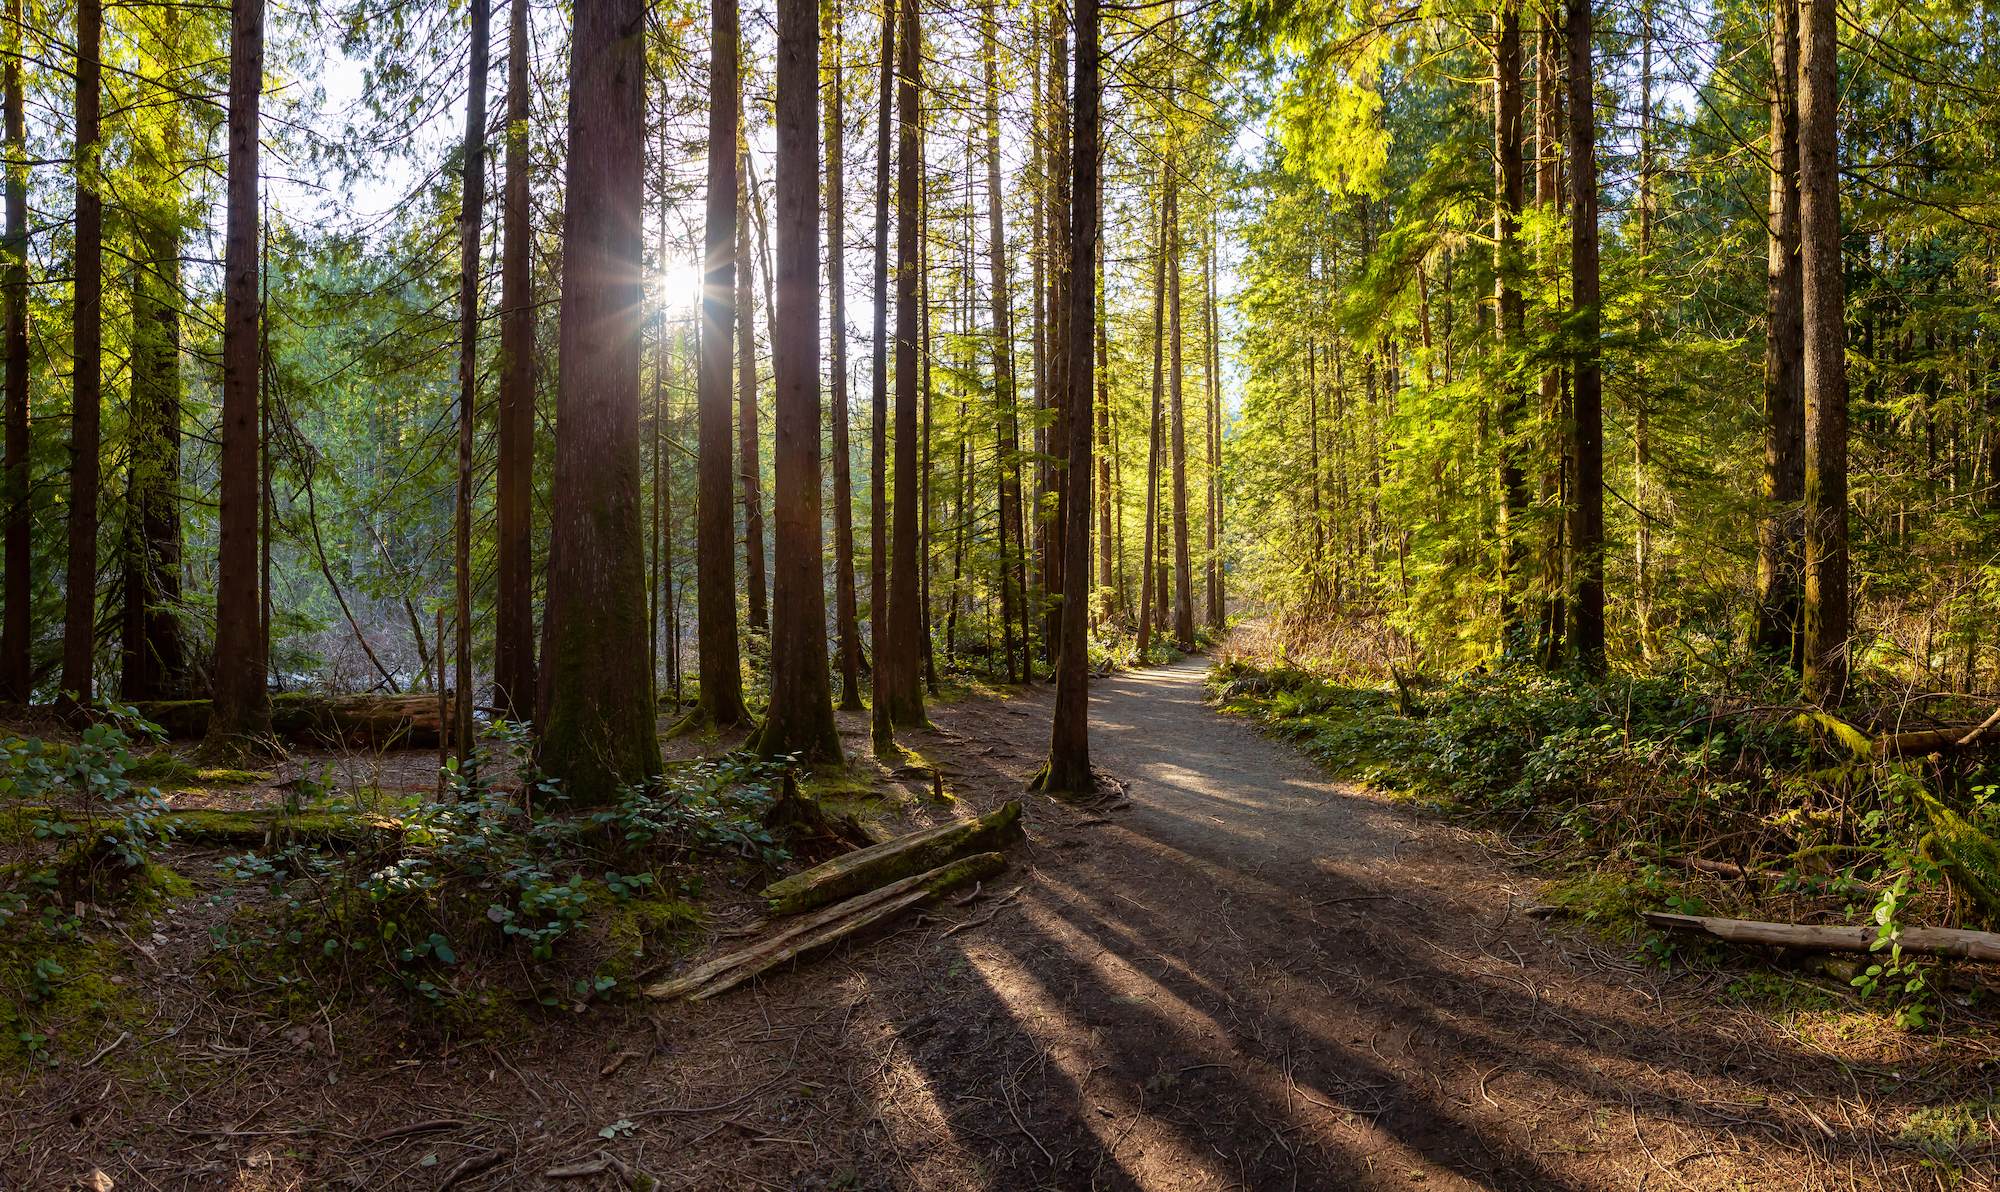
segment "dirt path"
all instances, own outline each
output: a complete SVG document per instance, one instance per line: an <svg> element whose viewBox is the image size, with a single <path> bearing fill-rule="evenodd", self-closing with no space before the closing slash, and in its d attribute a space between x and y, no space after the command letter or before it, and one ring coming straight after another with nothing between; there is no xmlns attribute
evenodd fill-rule
<svg viewBox="0 0 2000 1192"><path fill-rule="evenodd" d="M674 1189L886 1189L1807 1188L1942 1187L1894 1137L1909 1107L1940 1097L1921 1049L1865 1059L1716 1000L1723 977L1672 976L1521 914L1536 885L1470 834L1323 778L1298 754L1202 704L1203 660L1100 680L1092 696L1095 762L1126 785L1129 807L1089 812L1020 793L1047 740L1048 689L940 706L911 744L942 767L966 810L1025 797L1029 840L979 902L945 905L889 936L710 1003L549 1014L522 1037L417 1042L355 1008L299 1019L230 1003L188 981L187 1001L160 1005L174 1031L25 1095L0 1117L0 1188L70 1187L99 1167L125 1188L618 1188L618 1166L558 1181L549 1171L605 1155ZM1960 1187L1992 1186L1992 1171L1955 1162ZM857 757L865 747L866 721L842 719Z"/></svg>
<svg viewBox="0 0 2000 1192"><path fill-rule="evenodd" d="M1802 1187L1904 1182L1883 1167L1879 1106L1865 1075L1774 1036L1761 1018L1715 1006L1712 991L1684 978L1678 1000L1661 989L1666 976L1547 932L1518 912L1534 888L1461 833L1325 779L1293 751L1203 705L1204 659L1103 680L1093 694L1093 759L1125 783L1132 806L1108 818L1043 810L1046 834L1019 902L977 933L939 944L927 967L962 974L921 1018L895 1026L897 1080L882 1091L934 1104L928 1124L904 1122L895 1139L912 1184L956 1187L949 1169L925 1179L927 1162L989 1173L986 1187L1454 1188ZM939 726L993 761L996 786L1019 778L1041 738L998 727L992 704L940 711Z"/></svg>

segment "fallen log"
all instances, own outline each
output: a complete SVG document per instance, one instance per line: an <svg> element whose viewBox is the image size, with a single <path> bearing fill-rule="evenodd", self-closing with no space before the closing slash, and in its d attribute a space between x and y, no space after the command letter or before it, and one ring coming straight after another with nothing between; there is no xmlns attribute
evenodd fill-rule
<svg viewBox="0 0 2000 1192"><path fill-rule="evenodd" d="M1657 926L1702 932L1732 943L1792 948L1809 951L1870 952L1878 936L1874 926L1827 926L1695 916L1664 912L1644 912L1644 919ZM1952 957L2000 964L2000 934L1963 929L1912 927L1902 929L1897 939L1903 953Z"/></svg>
<svg viewBox="0 0 2000 1192"><path fill-rule="evenodd" d="M1965 749L2000 742L2000 708L1996 710L1979 724L1891 734L1878 739L1875 744L1875 754L1880 757L1916 756Z"/></svg>
<svg viewBox="0 0 2000 1192"><path fill-rule="evenodd" d="M399 844L405 835L402 821L370 813L303 810L291 813L274 807L242 810L199 809L169 810L157 822L184 843L266 849L292 840L333 848L384 847Z"/></svg>
<svg viewBox="0 0 2000 1192"><path fill-rule="evenodd" d="M806 957L923 902L968 882L991 877L1005 867L1004 857L997 852L981 852L934 868L819 910L751 946L701 964L679 976L644 988L645 997L655 1000L702 1000L718 995L783 964Z"/></svg>
<svg viewBox="0 0 2000 1192"><path fill-rule="evenodd" d="M1021 837L1019 801L1010 801L986 815L927 829L854 851L770 884L761 892L774 914L796 914L852 897L903 877L928 871L965 854L995 850Z"/></svg>
<svg viewBox="0 0 2000 1192"><path fill-rule="evenodd" d="M401 696L337 695L289 692L271 695L271 722L274 735L297 744L317 747L340 746L371 749L436 747L442 722L439 699L433 694ZM206 735L210 709L209 699L142 701L135 705L138 712L177 739L198 739Z"/></svg>

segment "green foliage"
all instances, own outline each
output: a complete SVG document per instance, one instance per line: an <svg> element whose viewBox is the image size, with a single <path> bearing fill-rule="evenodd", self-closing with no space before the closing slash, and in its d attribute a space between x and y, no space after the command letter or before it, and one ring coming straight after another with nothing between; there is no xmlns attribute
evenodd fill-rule
<svg viewBox="0 0 2000 1192"><path fill-rule="evenodd" d="M703 866L748 867L760 874L787 861L785 846L762 824L782 777L782 768L739 757L681 765L646 787L625 789L610 807L569 814L560 788L520 758L522 788L534 792L540 812L531 817L516 790L499 791L476 768L447 767L448 797L412 808L397 835L354 842L353 852L330 852L302 838L270 851L235 854L222 863L231 887L259 897L217 932L219 962L258 979L300 989L338 989L358 980L388 979L452 1022L493 1004L502 993L553 1008L610 994L651 940L683 946L698 915L679 898L699 888ZM499 735L519 745L515 729L502 727Z"/></svg>
<svg viewBox="0 0 2000 1192"><path fill-rule="evenodd" d="M1695 670L1594 681L1517 666L1475 671L1401 693L1325 679L1301 668L1238 658L1218 668L1211 685L1227 708L1254 716L1338 773L1420 793L1571 861L1573 871L1544 891L1550 904L1595 927L1619 934L1639 932L1642 909L1713 915L1712 897L1768 901L1726 912L1787 920L1815 912L1872 925L1875 954L1850 984L1908 1030L1936 1022L1935 964L1903 955L1900 935L1908 923L1938 924L1993 914L1984 892L2000 857L1991 834L2000 824L1990 783L1970 782L1968 805L1927 785L1918 764L1874 760L1867 735L1833 716L1792 714L1771 692L1716 690ZM1748 885L1715 886L1678 859L1726 859L1754 878ZM1663 962L1691 945L1666 933L1640 933L1645 952Z"/></svg>
<svg viewBox="0 0 2000 1192"><path fill-rule="evenodd" d="M180 877L153 860L164 836L164 802L158 790L134 782L133 738L159 732L129 709L106 704L100 718L69 744L52 744L35 737L0 740L0 804L11 813L0 817L0 848L13 859L0 866L0 1057L53 1063L66 1036L100 1023L131 1001L115 981L118 936L91 937L85 913L107 919L121 906L141 911L163 897L181 895L187 888Z"/></svg>

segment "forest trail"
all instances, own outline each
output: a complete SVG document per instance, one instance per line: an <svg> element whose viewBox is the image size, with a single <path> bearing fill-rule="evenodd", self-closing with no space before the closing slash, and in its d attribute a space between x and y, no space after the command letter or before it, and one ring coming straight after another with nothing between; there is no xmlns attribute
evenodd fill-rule
<svg viewBox="0 0 2000 1192"><path fill-rule="evenodd" d="M1937 1177L1896 1134L1911 1108L1943 1098L1920 1035L1840 1037L1840 1019L1793 1027L1719 999L1728 976L1636 964L1627 948L1526 916L1537 882L1472 833L1323 776L1298 752L1203 704L1204 659L1097 679L1092 694L1093 754L1130 801L1112 810L1077 808L1022 791L1046 749L1051 693L1046 684L932 706L932 728L904 740L943 773L958 803L929 803L929 778L911 778L918 818L960 814L1023 798L1027 838L977 900L948 899L881 937L701 1004L601 1001L441 1032L407 1030L366 995L307 1012L199 980L211 943L199 911L164 923L139 969L164 1034L101 1064L53 1070L0 1111L0 1190L73 1186L100 1167L120 1186L270 1192L313 1188L627 1188L641 1171L673 1190L1370 1189L1931 1188ZM756 911L748 890L716 890L713 948ZM866 756L866 714L841 716L852 757ZM1961 1167L1967 1186L1993 1187L1992 1173Z"/></svg>
<svg viewBox="0 0 2000 1192"><path fill-rule="evenodd" d="M1811 1187L1882 1178L1883 1132L1856 1072L1774 1033L1767 1019L1714 1004L1714 983L1666 976L1523 916L1535 886L1464 832L1321 776L1301 754L1204 705L1205 658L1098 680L1092 694L1093 760L1124 784L1132 805L1107 816L1038 807L1025 890L989 924L926 949L929 1012L894 1026L895 1046L884 1051L879 1104L929 1108L883 1115L904 1184L923 1187L1310 1188L1454 1188ZM941 736L994 770L956 778L1015 787L1046 721L1009 703L976 702L936 710Z"/></svg>

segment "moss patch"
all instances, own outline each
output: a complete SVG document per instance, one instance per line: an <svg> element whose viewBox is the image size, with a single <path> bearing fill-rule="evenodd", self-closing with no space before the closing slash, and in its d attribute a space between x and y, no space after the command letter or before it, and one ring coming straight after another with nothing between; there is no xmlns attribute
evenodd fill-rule
<svg viewBox="0 0 2000 1192"><path fill-rule="evenodd" d="M607 976L624 979L688 952L701 941L706 918L700 906L669 896L654 896L609 903L599 920L606 954L600 970Z"/></svg>
<svg viewBox="0 0 2000 1192"><path fill-rule="evenodd" d="M1898 1134L1899 1143L1924 1151L1935 1157L1946 1157L1959 1150L1987 1143L2000 1136L2000 1099L1978 1099L1916 1110L1905 1121Z"/></svg>
<svg viewBox="0 0 2000 1192"><path fill-rule="evenodd" d="M268 841L280 838L347 844L393 839L401 834L403 827L400 820L366 813L326 811L303 811L289 814L275 810L231 810L193 809L169 812L160 821L178 838L187 842L244 847L260 847Z"/></svg>
<svg viewBox="0 0 2000 1192"><path fill-rule="evenodd" d="M1657 904L1657 897L1648 893L1640 884L1623 875L1608 871L1597 871L1548 883L1543 890L1543 897L1549 904L1559 908L1569 917L1611 935L1622 935L1640 921L1640 913Z"/></svg>
<svg viewBox="0 0 2000 1192"><path fill-rule="evenodd" d="M140 759L126 773L135 781L173 789L196 787L238 787L270 782L276 777L273 771L202 766L185 756L168 749L160 749Z"/></svg>
<svg viewBox="0 0 2000 1192"><path fill-rule="evenodd" d="M863 825L885 820L899 813L907 801L905 794L899 787L879 783L877 774L866 762L839 766L818 766L800 777L800 794L817 802L827 817L837 819L851 817Z"/></svg>

